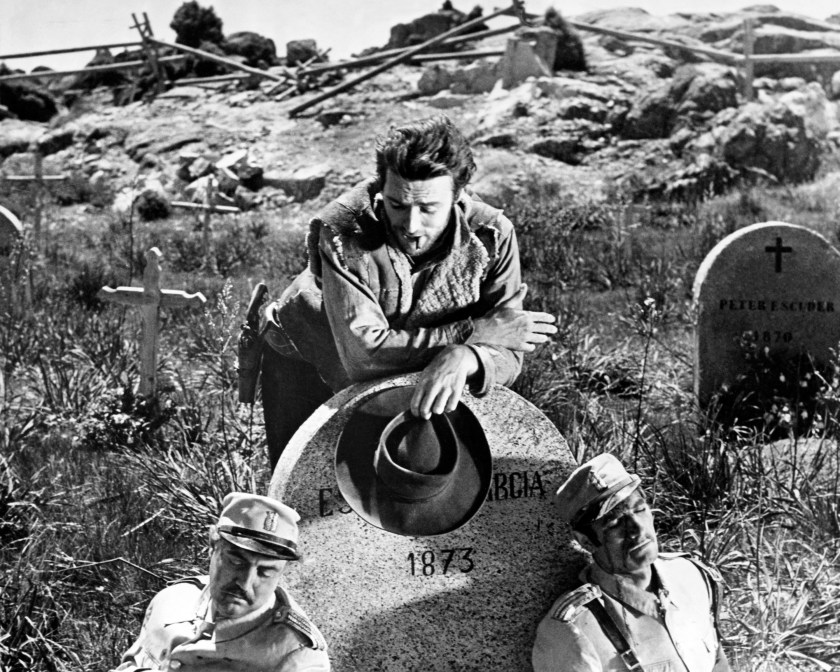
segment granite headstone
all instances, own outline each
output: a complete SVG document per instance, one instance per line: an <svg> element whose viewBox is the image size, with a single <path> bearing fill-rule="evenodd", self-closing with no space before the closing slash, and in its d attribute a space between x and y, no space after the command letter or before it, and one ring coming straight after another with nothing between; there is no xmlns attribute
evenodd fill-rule
<svg viewBox="0 0 840 672"><path fill-rule="evenodd" d="M571 541L568 528L557 519L550 496L576 465L561 434L537 408L509 389L499 386L480 399L465 393L462 402L480 424L493 458L487 495L477 512L460 528L433 536L404 536L367 523L343 500L336 476L336 445L353 412L379 393L395 391L407 408L418 374L413 374L352 386L322 405L295 434L276 466L268 493L294 507L300 514L300 540L307 560L288 569L286 584L327 638L334 671L474 670L516 672L531 670L530 654L537 624L561 591L573 585L586 557Z"/></svg>
<svg viewBox="0 0 840 672"><path fill-rule="evenodd" d="M744 343L750 341L774 355L784 357L808 354L817 362L826 362L840 339L840 253L825 237L805 227L781 222L768 222L748 226L727 236L714 247L701 264L694 283L694 299L697 310L697 325L695 337L695 391L702 405L723 385L730 383L748 368L743 351Z"/></svg>
<svg viewBox="0 0 840 672"><path fill-rule="evenodd" d="M21 223L17 216L4 206L0 205L0 254L7 257L23 237L23 228Z"/></svg>

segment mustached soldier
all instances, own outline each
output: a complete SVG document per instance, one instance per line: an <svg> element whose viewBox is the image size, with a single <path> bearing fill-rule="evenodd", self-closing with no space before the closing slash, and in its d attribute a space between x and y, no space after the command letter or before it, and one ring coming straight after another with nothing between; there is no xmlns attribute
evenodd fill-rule
<svg viewBox="0 0 840 672"><path fill-rule="evenodd" d="M535 672L725 672L730 669L715 626L719 576L716 571L684 554L660 554L651 511L636 475L630 475L613 455L601 454L577 468L554 496L561 518L570 523L575 538L592 556L592 563L580 574L584 585L558 598L539 626L531 657Z"/></svg>
<svg viewBox="0 0 840 672"><path fill-rule="evenodd" d="M301 559L297 547L299 516L293 509L271 498L243 493L231 493L225 498L218 524L210 528L211 555L209 575L177 582L158 593L149 604L139 637L123 656L121 664L114 672L132 672L166 670L190 670L224 672L329 672L330 665L323 637L279 582L288 562Z"/></svg>

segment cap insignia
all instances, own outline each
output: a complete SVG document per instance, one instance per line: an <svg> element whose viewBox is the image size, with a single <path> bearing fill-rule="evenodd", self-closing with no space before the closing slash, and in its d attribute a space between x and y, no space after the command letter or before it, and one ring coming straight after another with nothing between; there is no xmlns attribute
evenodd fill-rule
<svg viewBox="0 0 840 672"><path fill-rule="evenodd" d="M263 525L263 529L269 532L273 532L277 525L277 520L278 514L274 511L267 511L266 514Z"/></svg>
<svg viewBox="0 0 840 672"><path fill-rule="evenodd" d="M604 480L594 471L590 471L588 475L588 479L595 488L599 490L604 490L608 489L608 486Z"/></svg>

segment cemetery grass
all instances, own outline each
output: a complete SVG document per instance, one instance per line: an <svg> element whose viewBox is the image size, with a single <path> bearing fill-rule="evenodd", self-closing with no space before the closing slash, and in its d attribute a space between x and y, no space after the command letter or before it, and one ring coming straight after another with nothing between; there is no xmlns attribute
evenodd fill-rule
<svg viewBox="0 0 840 672"><path fill-rule="evenodd" d="M251 286L264 279L275 297L304 264L302 239L306 212L275 216L250 214L215 223L213 259L205 259L194 215L124 225L96 206L81 214L53 207L40 251L26 246L4 275L0 353L0 670L106 670L112 668L138 631L147 602L168 580L206 569L207 528L229 490L265 491L269 478L260 408L236 404L236 340ZM660 541L666 550L694 550L721 569L726 582L721 624L734 670L829 670L840 664L840 516L838 512L837 379L829 376L816 396L820 422L797 434L797 399L775 399L761 407L761 420L742 426L722 426L699 414L692 399L692 281L702 258L725 234L752 223L773 219L813 226L837 243L837 192L827 180L795 189L752 187L698 204L594 204L545 184L524 195L506 210L518 229L528 307L558 314L561 334L529 358L514 389L534 403L558 426L578 460L609 450L642 475L656 511ZM205 293L206 309L163 310L158 404L136 398L139 318L134 310L100 303L96 291L140 278L144 252L154 244L163 251L163 286Z"/></svg>

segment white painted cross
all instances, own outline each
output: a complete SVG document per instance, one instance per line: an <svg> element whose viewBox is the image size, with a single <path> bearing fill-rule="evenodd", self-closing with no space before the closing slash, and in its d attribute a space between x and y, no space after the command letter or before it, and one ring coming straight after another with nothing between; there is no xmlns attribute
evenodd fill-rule
<svg viewBox="0 0 840 672"><path fill-rule="evenodd" d="M191 294L180 290L160 289L160 261L162 254L158 248L154 247L147 252L142 288L122 286L117 288L103 287L97 295L101 300L125 305L140 306L142 310L143 326L141 348L141 374L139 390L141 395L153 398L156 394L156 373L159 336L159 316L161 307L178 307L194 304L202 304L207 301L201 292Z"/></svg>

